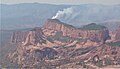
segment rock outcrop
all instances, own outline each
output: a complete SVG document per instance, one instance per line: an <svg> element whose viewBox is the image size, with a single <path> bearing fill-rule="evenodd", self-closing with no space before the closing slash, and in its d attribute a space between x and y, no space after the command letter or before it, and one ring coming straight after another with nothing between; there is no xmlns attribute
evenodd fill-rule
<svg viewBox="0 0 120 69"><path fill-rule="evenodd" d="M16 51L12 53L9 53L8 58L9 58L11 62L21 65L21 68L28 67L29 68L34 66L35 65L39 66L42 65L41 63L44 63L46 61L42 61L46 59L46 60L50 59L49 60L56 58L54 57L59 53L57 51L51 48L47 47L37 48L39 49L29 48L29 49L26 47L20 47L22 46L18 47ZM40 63L40 64L39 65L38 62Z"/></svg>
<svg viewBox="0 0 120 69"><path fill-rule="evenodd" d="M73 26L66 24L63 23L56 19L48 19L45 24L42 28L35 28L31 30L25 31L15 32L12 37L12 43L19 43L19 45L15 44L17 48L12 52L9 53L8 57L10 61L17 64L22 68L29 68L48 69L53 69L52 66L60 66L64 64L76 63L75 64L76 66L80 59L81 60L85 61L85 63L90 64L88 63L92 64L94 59L94 58L99 57L100 60L104 61L104 59L109 58L115 62L119 63L120 52L119 41L114 43L110 42L110 43L105 40L107 40L109 37L109 32L107 28L103 26L95 24L96 23L89 24L84 26L80 28L77 28ZM120 34L120 27L114 34L116 40L119 40ZM104 42L106 41L106 43ZM102 41L102 45L101 43Z"/></svg>
<svg viewBox="0 0 120 69"><path fill-rule="evenodd" d="M16 31L18 32L14 32L11 38L11 42L14 43L22 43L23 40L24 42L28 33L28 31Z"/></svg>
<svg viewBox="0 0 120 69"><path fill-rule="evenodd" d="M28 32L30 33L28 33L26 38L23 44L24 45L35 45L45 43L46 39L45 41L45 37L41 29L42 28L35 28L32 30Z"/></svg>
<svg viewBox="0 0 120 69"><path fill-rule="evenodd" d="M116 30L115 35L115 40L120 40L120 25L119 28Z"/></svg>
<svg viewBox="0 0 120 69"><path fill-rule="evenodd" d="M57 31L62 31L63 32L63 36L67 36L78 37L78 34L75 34L80 30L76 30L78 29L70 25L66 24L63 23L56 19L48 19L45 23L43 27L45 29L47 29ZM47 32L49 32L48 30ZM53 33L53 32L52 31L52 33Z"/></svg>
<svg viewBox="0 0 120 69"><path fill-rule="evenodd" d="M119 28L114 31L111 31L110 36L111 36L111 40L109 40L109 42L113 42L120 41L120 25Z"/></svg>
<svg viewBox="0 0 120 69"><path fill-rule="evenodd" d="M45 38L47 37L45 37L43 32L42 32L41 28L35 28L29 31L22 31L14 32L12 36L11 42L14 43L20 43L24 45L35 45L45 43Z"/></svg>
<svg viewBox="0 0 120 69"><path fill-rule="evenodd" d="M95 23L86 26L85 27L89 26L88 27L88 29L84 28L86 29L82 28L81 30L81 28L77 28L67 24L63 23L56 19L48 19L45 23L44 27L43 25L43 30L47 30L45 32L49 32L50 35L51 34L55 33L55 31L62 31L63 32L63 36L68 36L76 38L85 38L95 41L102 41L104 43L109 37L109 32L107 28L106 27L94 24ZM89 28L92 27L90 28L94 27L96 28L90 29ZM48 31L52 30L52 32L50 32ZM47 33L46 35L48 35Z"/></svg>

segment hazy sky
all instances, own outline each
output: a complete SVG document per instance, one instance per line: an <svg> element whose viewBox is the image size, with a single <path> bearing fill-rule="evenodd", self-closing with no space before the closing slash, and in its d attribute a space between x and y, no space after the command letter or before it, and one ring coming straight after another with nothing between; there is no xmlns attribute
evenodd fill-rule
<svg viewBox="0 0 120 69"><path fill-rule="evenodd" d="M103 4L107 5L105 4L110 5L120 4L120 0L1 0L1 3L6 4L6 3L9 4L24 3L35 3L33 2L43 3L56 4L84 4L91 3L99 4Z"/></svg>

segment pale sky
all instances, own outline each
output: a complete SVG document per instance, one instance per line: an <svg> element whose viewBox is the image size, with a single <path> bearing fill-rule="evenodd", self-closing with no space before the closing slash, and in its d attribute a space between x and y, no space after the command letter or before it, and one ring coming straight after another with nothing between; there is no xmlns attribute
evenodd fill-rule
<svg viewBox="0 0 120 69"><path fill-rule="evenodd" d="M93 3L98 4L111 5L120 4L120 0L1 0L1 3L4 4L12 4L25 3L32 3L36 2L41 3L56 4L84 4Z"/></svg>

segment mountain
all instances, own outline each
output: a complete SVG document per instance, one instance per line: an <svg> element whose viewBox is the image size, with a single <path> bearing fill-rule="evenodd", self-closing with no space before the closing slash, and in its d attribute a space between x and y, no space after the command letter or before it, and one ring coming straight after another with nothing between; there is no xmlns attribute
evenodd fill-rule
<svg viewBox="0 0 120 69"><path fill-rule="evenodd" d="M45 32L49 33L48 32L52 33L50 35L54 33L54 31L61 31L63 36L68 36L76 38L85 38L95 41L106 41L109 37L109 33L108 29L104 26L98 25L94 23L86 25L80 28L77 28L71 25L69 25L65 23L63 23L56 19L49 19L45 22L45 26L44 24L43 29L46 30ZM53 30L53 32L50 32L50 30Z"/></svg>
<svg viewBox="0 0 120 69"><path fill-rule="evenodd" d="M83 26L79 28L77 28L73 26L66 23L64 23L57 19L47 19L42 27L36 27L32 29L24 30L14 31L12 37L11 35L11 40L8 44L7 42L5 48L2 48L2 59L1 66L6 66L6 67L10 66L14 68L20 68L18 67L25 68L32 68L34 67L39 69L40 68L46 69L59 68L57 67L61 68L65 67L66 68L90 68L92 69L104 67L112 65L120 65L119 61L120 57L119 53L120 47L120 40L118 39L112 42L108 42L105 40L108 40L109 36L109 30L104 26L97 24L93 23L86 25ZM115 32L114 34L117 39L119 36L119 27Z"/></svg>
<svg viewBox="0 0 120 69"><path fill-rule="evenodd" d="M119 11L120 13L120 5L104 5L92 4L70 5L53 5L49 4L31 3L24 3L20 4L15 4L11 5L1 4L0 7L1 11L0 12L1 25L0 36L1 40L0 47L0 59L2 59L0 63L0 68L6 69L7 68L16 68L14 69L20 68L24 69L28 68L43 69L51 69L78 68L82 69L86 68L88 69L92 69L107 68L105 69L114 68L120 68L120 36L120 28L119 24L120 16Z"/></svg>
<svg viewBox="0 0 120 69"><path fill-rule="evenodd" d="M106 21L102 23L100 24L104 26L105 26L111 31L115 31L120 25L120 20L110 20Z"/></svg>
<svg viewBox="0 0 120 69"><path fill-rule="evenodd" d="M33 30L23 31L25 30L16 32L15 31L12 37L11 42L16 43L23 43L23 45L27 45L31 44L33 45L37 45L38 43L41 44L45 42L46 42L46 38L50 36L56 36L56 38L58 38L62 36L66 37L79 38L84 39L88 39L94 41L98 41L102 42L101 41L105 42L109 37L109 32L107 28L103 26L95 24L95 23L90 24L86 25L81 28L77 28L71 25L69 25L60 21L57 19L50 19L46 20L46 21L42 28L34 28ZM93 27L94 25L94 29Z"/></svg>
<svg viewBox="0 0 120 69"><path fill-rule="evenodd" d="M0 13L1 19L1 25L2 29L7 29L5 30L14 29L18 29L40 27L42 26L44 21L47 19L55 17L60 20L66 23L70 23L68 24L76 26L81 27L79 26L91 23L102 23L109 20L113 19L118 20L120 20L120 14L119 16L120 9L120 5L111 5L89 4L73 5L54 5L48 4L32 3L23 3L21 4L14 4L10 5L4 4L0 4L1 8L0 6L1 12L0 10L1 15Z"/></svg>
<svg viewBox="0 0 120 69"><path fill-rule="evenodd" d="M42 28L35 28L31 30L29 31L30 30L26 31L22 30L24 31L20 31L14 32L11 38L11 42L14 43L23 43L23 45L34 45L41 44L46 42L44 34L41 29Z"/></svg>

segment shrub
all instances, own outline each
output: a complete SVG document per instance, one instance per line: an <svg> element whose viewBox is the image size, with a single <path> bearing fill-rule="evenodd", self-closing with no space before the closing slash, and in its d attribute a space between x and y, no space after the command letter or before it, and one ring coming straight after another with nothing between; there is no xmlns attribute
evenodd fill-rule
<svg viewBox="0 0 120 69"><path fill-rule="evenodd" d="M99 67L102 67L103 66L103 62L104 61L100 60L95 64Z"/></svg>
<svg viewBox="0 0 120 69"><path fill-rule="evenodd" d="M85 64L84 60L80 60L78 64L82 66L84 67L82 68L86 68L86 64Z"/></svg>
<svg viewBox="0 0 120 69"><path fill-rule="evenodd" d="M111 65L112 64L112 60L109 58L105 58L105 65Z"/></svg>

